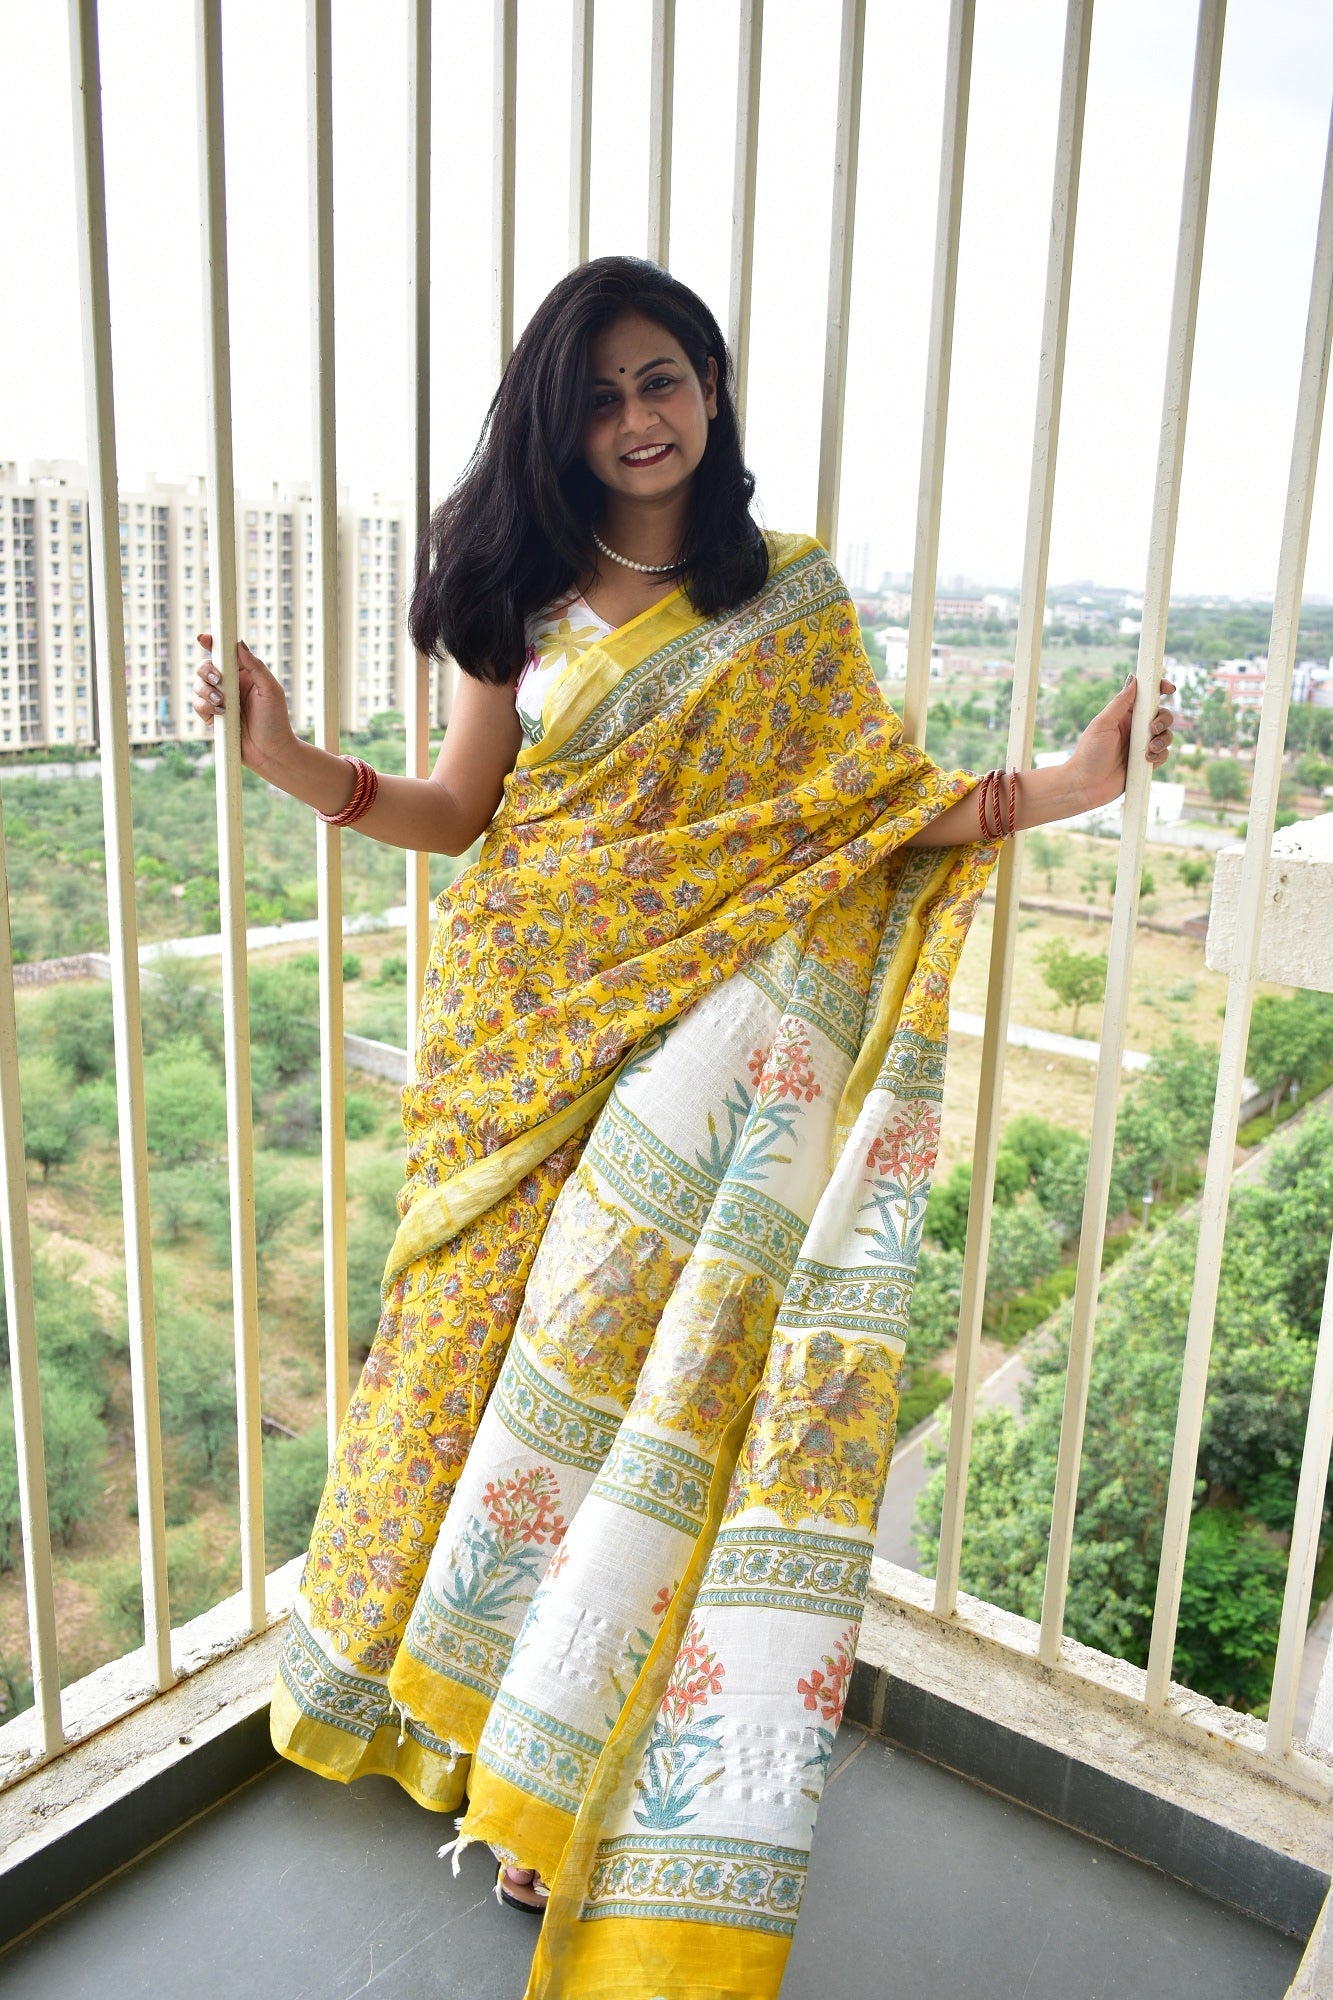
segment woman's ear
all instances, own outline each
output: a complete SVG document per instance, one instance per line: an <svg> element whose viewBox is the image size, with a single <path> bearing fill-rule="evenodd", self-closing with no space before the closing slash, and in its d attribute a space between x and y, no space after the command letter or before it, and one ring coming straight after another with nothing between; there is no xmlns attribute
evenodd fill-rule
<svg viewBox="0 0 1333 2000"><path fill-rule="evenodd" d="M709 355L706 372L702 382L706 412L710 421L717 415L717 395L718 369L715 356Z"/></svg>

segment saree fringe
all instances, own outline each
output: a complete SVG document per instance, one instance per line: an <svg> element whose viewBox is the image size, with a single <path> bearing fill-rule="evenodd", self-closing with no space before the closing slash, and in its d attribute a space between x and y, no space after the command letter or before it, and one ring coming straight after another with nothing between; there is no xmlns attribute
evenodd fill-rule
<svg viewBox="0 0 1333 2000"><path fill-rule="evenodd" d="M482 1839L553 1886L528 2000L761 2000L776 1993L800 1905L816 1811L848 1687L894 1429L912 1280L938 1132L950 979L994 850L905 850L903 840L972 786L904 744L871 674L836 570L815 543L773 538L770 584L740 612L702 621L679 592L584 655L547 696L542 740L524 750L478 864L442 896L414 1086L404 1094L410 1170L377 1339L340 1435L274 1697L274 1742L284 1754L336 1778L383 1771L436 1811L458 1810L460 1841Z"/></svg>

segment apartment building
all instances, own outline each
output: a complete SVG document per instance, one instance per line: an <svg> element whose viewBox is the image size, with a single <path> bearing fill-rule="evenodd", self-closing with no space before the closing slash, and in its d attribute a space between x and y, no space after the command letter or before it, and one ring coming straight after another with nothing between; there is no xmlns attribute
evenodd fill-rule
<svg viewBox="0 0 1333 2000"><path fill-rule="evenodd" d="M97 736L92 666L91 600L86 539L88 500L85 468L71 461L35 461L23 478L13 461L0 461L0 750L95 743ZM190 704L197 649L194 635L210 627L209 525L204 483L199 477L173 483L150 478L140 490L121 491L120 543L129 734L132 743L202 739L207 733ZM338 618L344 728L363 728L377 712L403 708L411 651L403 618L412 550L406 510L378 495L359 503L340 492ZM238 618L240 633L282 681L298 730L316 724L316 614L313 511L309 487L274 485L267 496L237 499ZM430 714L441 723L446 675L433 668Z"/></svg>
<svg viewBox="0 0 1333 2000"><path fill-rule="evenodd" d="M19 484L9 465L0 465L0 750L53 743L91 743L95 728L90 669L89 602L86 568L86 495L57 481Z"/></svg>

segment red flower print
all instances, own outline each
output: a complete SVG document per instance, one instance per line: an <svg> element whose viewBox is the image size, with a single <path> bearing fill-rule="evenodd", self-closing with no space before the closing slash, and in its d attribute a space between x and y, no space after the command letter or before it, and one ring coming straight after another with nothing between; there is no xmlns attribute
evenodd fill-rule
<svg viewBox="0 0 1333 2000"><path fill-rule="evenodd" d="M795 1691L804 1697L804 1707L811 1712L818 1709L823 1720L837 1725L842 1716L855 1657L856 1628L852 1625L836 1641L833 1653L824 1655L821 1667L812 1668L808 1676L798 1680Z"/></svg>
<svg viewBox="0 0 1333 2000"><path fill-rule="evenodd" d="M676 1726L692 1721L694 1710L706 1704L710 1696L720 1693L726 1669L709 1648L695 1619L691 1617L672 1671L660 1708L660 1713Z"/></svg>
<svg viewBox="0 0 1333 2000"><path fill-rule="evenodd" d="M487 1515L506 1542L559 1544L566 1531L566 1523L557 1509L559 1495L555 1475L547 1468L533 1468L504 1480L488 1484L484 1490L483 1501Z"/></svg>

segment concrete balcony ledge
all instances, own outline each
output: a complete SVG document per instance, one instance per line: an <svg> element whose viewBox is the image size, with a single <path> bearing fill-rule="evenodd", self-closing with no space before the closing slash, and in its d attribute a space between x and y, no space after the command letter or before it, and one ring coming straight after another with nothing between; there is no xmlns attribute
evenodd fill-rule
<svg viewBox="0 0 1333 2000"><path fill-rule="evenodd" d="M1037 1661L1037 1625L963 1594L954 1620L939 1620L932 1609L934 1583L913 1572L876 1559L847 1714L887 1737L1292 1935L1310 1936L1333 1877L1333 1757L1305 1746L1278 1765L1263 1755L1263 1725L1175 1684L1160 1716L1145 1711L1143 1670L1065 1639L1057 1668Z"/></svg>
<svg viewBox="0 0 1333 2000"><path fill-rule="evenodd" d="M1333 813L1311 820L1298 822L1274 833L1270 855L1258 959L1258 977L1277 983L1333 993L1333 926L1328 919L1333 903ZM1244 843L1232 843L1220 849L1217 857L1205 952L1208 968L1220 973L1231 972L1234 955Z"/></svg>

